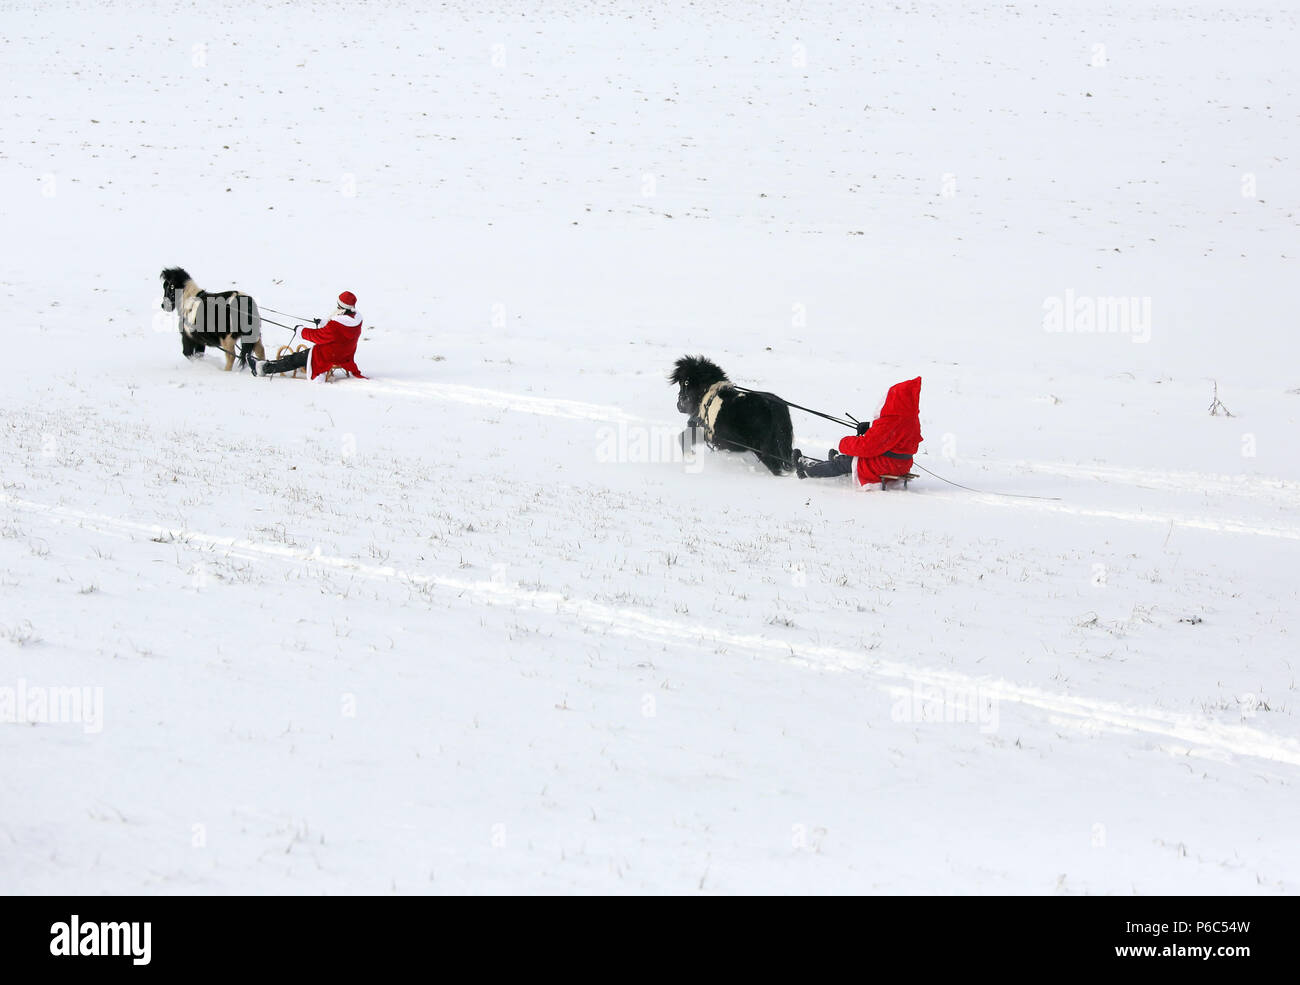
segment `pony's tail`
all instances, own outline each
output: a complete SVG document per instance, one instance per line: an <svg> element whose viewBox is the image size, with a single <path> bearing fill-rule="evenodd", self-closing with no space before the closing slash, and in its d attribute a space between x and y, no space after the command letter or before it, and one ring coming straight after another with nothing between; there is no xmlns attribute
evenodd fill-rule
<svg viewBox="0 0 1300 985"><path fill-rule="evenodd" d="M783 475L793 470L793 428L788 408L782 404L773 404L774 420L769 442L769 453L764 463L775 475Z"/></svg>
<svg viewBox="0 0 1300 985"><path fill-rule="evenodd" d="M784 466L783 471L791 471L794 467L792 459L793 453L793 430L791 418L788 409L783 407L784 412L780 416L777 429L777 438Z"/></svg>
<svg viewBox="0 0 1300 985"><path fill-rule="evenodd" d="M240 295L240 313L242 341L250 345L260 342L262 338L262 321L259 309L254 298L250 295Z"/></svg>

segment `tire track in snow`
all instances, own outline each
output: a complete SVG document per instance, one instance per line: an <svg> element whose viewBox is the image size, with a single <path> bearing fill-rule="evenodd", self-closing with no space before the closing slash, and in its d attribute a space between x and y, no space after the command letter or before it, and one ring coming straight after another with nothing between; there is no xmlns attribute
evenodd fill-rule
<svg viewBox="0 0 1300 985"><path fill-rule="evenodd" d="M1087 732L1140 733L1159 737L1171 751L1184 752L1190 747L1216 754L1254 757L1300 767L1300 742L1247 726L1217 723L1202 716L1057 693L1004 680L980 678L959 672L918 667L833 646L791 643L759 635L722 630L505 582L465 579L413 571L314 552L134 521L24 500L0 493L0 503L41 517L53 523L115 536L170 537L168 543L203 551L219 549L227 556L250 561L320 566L373 580L402 585L442 589L473 604L561 615L581 624L601 627L611 634L632 637L653 643L690 646L712 652L720 646L820 670L852 673L869 680L892 696L904 688L930 688L958 694L978 694L981 699L1013 703L1044 715L1051 724L1069 725Z"/></svg>

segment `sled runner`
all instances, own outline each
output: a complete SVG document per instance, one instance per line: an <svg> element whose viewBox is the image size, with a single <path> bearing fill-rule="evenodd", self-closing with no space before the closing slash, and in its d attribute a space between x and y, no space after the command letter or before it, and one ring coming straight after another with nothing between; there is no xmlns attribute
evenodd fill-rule
<svg viewBox="0 0 1300 985"><path fill-rule="evenodd" d="M882 491L886 489L889 483L902 482L904 490L908 487L909 482L913 479L918 478L918 475L910 472L900 475L883 475L879 476Z"/></svg>
<svg viewBox="0 0 1300 985"><path fill-rule="evenodd" d="M309 348L304 344L300 344L296 349L290 345L283 345L279 347L276 353L276 361L292 355L296 352L304 352ZM290 374L291 378L296 378L300 370L295 368ZM306 373L305 367L301 372Z"/></svg>

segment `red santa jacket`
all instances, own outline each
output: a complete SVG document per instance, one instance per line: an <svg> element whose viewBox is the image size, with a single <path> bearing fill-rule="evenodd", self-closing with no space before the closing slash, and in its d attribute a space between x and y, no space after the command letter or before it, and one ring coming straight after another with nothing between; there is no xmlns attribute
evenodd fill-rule
<svg viewBox="0 0 1300 985"><path fill-rule="evenodd" d="M865 435L846 436L840 441L839 452L856 457L854 465L858 481L864 485L878 483L880 475L898 475L910 471L913 456L922 440L919 419L919 401L921 377L893 385L888 392L882 410ZM887 452L906 457L890 457Z"/></svg>
<svg viewBox="0 0 1300 985"><path fill-rule="evenodd" d="M313 379L336 367L341 368L353 376L364 379L354 361L356 347L362 330L362 318L357 314L340 313L333 316L330 320L316 328L304 328L301 332L302 338L315 343L308 356L308 371Z"/></svg>

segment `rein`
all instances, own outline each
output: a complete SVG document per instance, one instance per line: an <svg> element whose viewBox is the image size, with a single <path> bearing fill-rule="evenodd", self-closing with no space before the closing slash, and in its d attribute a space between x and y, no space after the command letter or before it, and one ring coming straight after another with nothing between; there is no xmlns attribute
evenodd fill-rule
<svg viewBox="0 0 1300 985"><path fill-rule="evenodd" d="M770 397L790 408L797 409L813 415L853 429L857 428L857 423L851 423L840 418L793 403L771 392L754 390L732 384L733 388L740 392L766 396Z"/></svg>
<svg viewBox="0 0 1300 985"><path fill-rule="evenodd" d="M319 326L319 319L305 317L282 311L266 306L258 306L263 310L269 311L273 313L305 322L310 320Z"/></svg>

